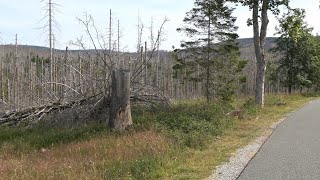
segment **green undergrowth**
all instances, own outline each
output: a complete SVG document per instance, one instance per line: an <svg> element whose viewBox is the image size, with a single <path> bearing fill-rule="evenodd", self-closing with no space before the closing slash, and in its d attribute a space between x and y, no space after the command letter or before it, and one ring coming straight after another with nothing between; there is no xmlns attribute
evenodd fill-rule
<svg viewBox="0 0 320 180"><path fill-rule="evenodd" d="M153 179L156 177L154 173L155 173L157 169L161 166L161 160L159 157L149 156L143 156L128 162L119 161L121 162L116 162L111 165L107 168L105 170L104 175L104 179L131 179L148 180Z"/></svg>
<svg viewBox="0 0 320 180"><path fill-rule="evenodd" d="M173 138L176 143L183 147L196 148L205 148L208 141L214 137L222 134L225 128L232 126L233 122L233 119L226 115L229 112L234 108L231 103L213 102L209 104L202 100L196 100L194 101L187 101L175 102L171 107L158 112L156 116L156 123L158 124L158 128L170 137Z"/></svg>
<svg viewBox="0 0 320 180"><path fill-rule="evenodd" d="M320 97L320 92L306 92L302 93L302 96L307 97Z"/></svg>

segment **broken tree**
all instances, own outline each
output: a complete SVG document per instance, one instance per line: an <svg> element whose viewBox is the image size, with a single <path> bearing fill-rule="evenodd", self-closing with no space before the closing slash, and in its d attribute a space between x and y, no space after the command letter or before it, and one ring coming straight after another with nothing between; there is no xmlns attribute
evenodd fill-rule
<svg viewBox="0 0 320 180"><path fill-rule="evenodd" d="M113 70L112 73L112 88L111 95L110 114L109 121L108 123L110 128L112 128L118 130L123 130L125 129L133 123L132 121L130 103L130 72L126 70Z"/></svg>

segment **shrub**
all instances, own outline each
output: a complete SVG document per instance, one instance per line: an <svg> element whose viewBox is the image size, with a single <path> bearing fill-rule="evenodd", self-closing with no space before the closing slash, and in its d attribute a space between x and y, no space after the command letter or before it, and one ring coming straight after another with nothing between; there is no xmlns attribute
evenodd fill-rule
<svg viewBox="0 0 320 180"><path fill-rule="evenodd" d="M201 102L195 106L194 104L182 103L177 104L170 108L165 111L158 113L156 120L159 124L161 129L167 130L172 137L173 137L176 142L183 146L194 148L202 148L206 144L205 142L210 140L214 137L222 134L224 129L228 126L232 124L232 119L226 116L226 113L232 109L231 105L227 103L222 104L221 102L209 103Z"/></svg>

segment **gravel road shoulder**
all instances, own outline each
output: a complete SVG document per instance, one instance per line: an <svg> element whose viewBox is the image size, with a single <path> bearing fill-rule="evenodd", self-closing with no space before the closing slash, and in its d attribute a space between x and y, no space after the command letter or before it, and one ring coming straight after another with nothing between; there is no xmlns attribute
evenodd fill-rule
<svg viewBox="0 0 320 180"><path fill-rule="evenodd" d="M207 179L212 180L233 180L237 179L241 172L245 169L247 165L251 160L257 153L263 145L265 143L275 130L289 115L285 116L287 117L281 119L277 122L273 123L271 127L265 131L263 135L257 138L252 142L248 145L236 151L235 155L230 158L229 161L219 166L214 170L213 174Z"/></svg>

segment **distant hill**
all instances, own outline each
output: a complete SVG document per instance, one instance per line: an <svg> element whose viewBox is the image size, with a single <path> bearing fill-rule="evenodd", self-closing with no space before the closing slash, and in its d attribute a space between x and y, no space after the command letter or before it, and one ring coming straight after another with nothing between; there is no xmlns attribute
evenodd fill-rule
<svg viewBox="0 0 320 180"><path fill-rule="evenodd" d="M18 45L18 49L24 51L30 51L37 52L41 51L39 52L48 51L49 49L49 48L41 46L27 45ZM12 44L8 45L0 45L0 50L3 51L11 51L15 49L15 45L11 45Z"/></svg>
<svg viewBox="0 0 320 180"><path fill-rule="evenodd" d="M250 48L254 46L253 39L251 38L240 38L242 39L238 39L237 41L239 44L240 49L246 48ZM265 48L268 50L275 46L275 41L277 38L275 37L267 37L266 40Z"/></svg>
<svg viewBox="0 0 320 180"><path fill-rule="evenodd" d="M242 58L247 59L252 59L253 56L254 58L254 48L253 39L251 38L242 38L237 40L240 49L241 55ZM49 48L40 46L26 45L18 45L18 53L24 56L31 53L40 55L41 56L48 56ZM0 55L2 56L8 53L16 51L15 50L15 45L0 45ZM276 39L276 37L269 37L267 38L266 39L266 50L267 50L271 49L275 44L274 43ZM168 57L168 51L160 51L160 57ZM82 51L80 50L72 50L68 52L74 53L78 53ZM64 50L60 50L58 49L54 51L58 54L64 52ZM134 55L136 53L128 52L126 53Z"/></svg>

